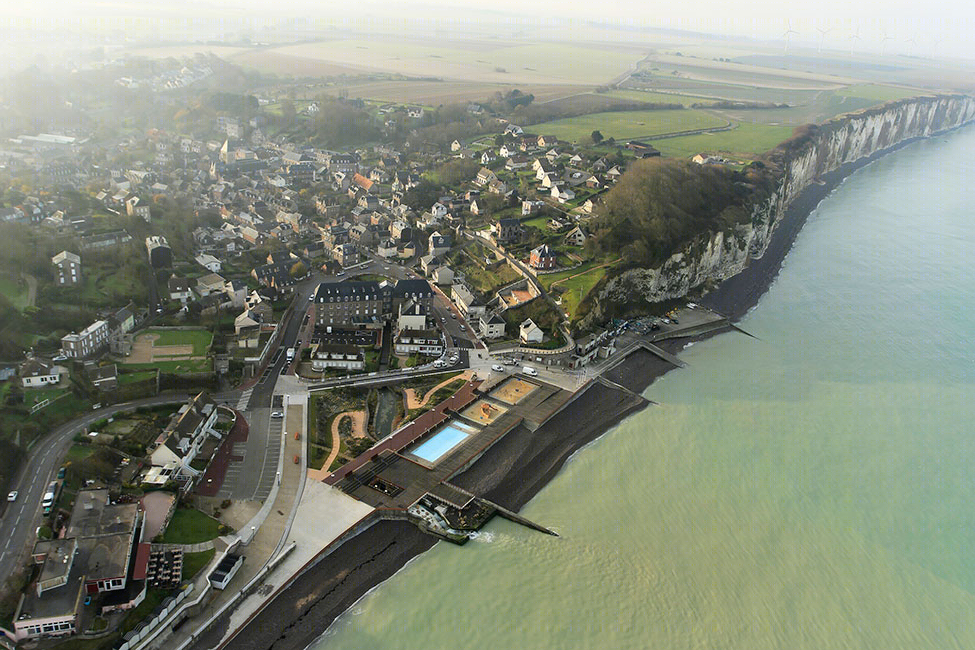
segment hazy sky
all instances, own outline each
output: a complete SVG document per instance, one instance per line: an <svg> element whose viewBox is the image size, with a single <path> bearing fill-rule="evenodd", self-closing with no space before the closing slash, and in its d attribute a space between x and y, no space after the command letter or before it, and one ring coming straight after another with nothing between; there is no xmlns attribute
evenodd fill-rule
<svg viewBox="0 0 975 650"><path fill-rule="evenodd" d="M559 17L575 21L606 20L639 26L671 28L765 39L782 39L787 28L794 30L793 43L819 44L821 35L817 29L830 31L822 36L825 47L850 49L852 35L859 31L859 48L867 50L947 56L975 59L975 47L972 43L975 26L975 2L954 0L932 4L910 0L871 1L825 0L804 3L775 0L695 0L614 0L596 3L586 0L497 0L475 3L465 0L425 0L421 2L398 2L394 0L358 0L354 3L325 0L126 0L37 0L30 2L0 0L0 26L27 22L42 29L49 22L92 17L105 27L115 21L122 25L135 18L164 18L211 24L216 29L234 27L239 20L254 20L266 15L271 20L292 17L346 21L360 19L360 23L395 27L405 17L464 22L482 18L504 24L513 19L548 22Z"/></svg>

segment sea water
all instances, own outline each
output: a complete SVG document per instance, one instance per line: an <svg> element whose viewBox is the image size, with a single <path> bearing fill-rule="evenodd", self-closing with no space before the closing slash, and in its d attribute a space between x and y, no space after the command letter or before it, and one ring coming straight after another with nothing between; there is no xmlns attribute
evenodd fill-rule
<svg viewBox="0 0 975 650"><path fill-rule="evenodd" d="M557 539L496 519L465 548L441 543L365 598L311 647L330 650L369 648L706 649L975 648L975 212L970 179L975 178L975 129L969 128L908 146L856 172L831 194L808 219L773 286L740 325L757 338L727 333L682 352L688 368L667 374L645 392L659 404L633 416L580 452L524 510L526 516L561 533Z"/></svg>

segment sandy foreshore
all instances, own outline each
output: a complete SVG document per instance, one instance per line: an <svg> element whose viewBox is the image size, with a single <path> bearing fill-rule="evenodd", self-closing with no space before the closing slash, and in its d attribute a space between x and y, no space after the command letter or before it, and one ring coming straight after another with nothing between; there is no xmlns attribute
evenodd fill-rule
<svg viewBox="0 0 975 650"><path fill-rule="evenodd" d="M409 560L433 546L436 541L406 522L380 522L349 541L304 573L244 628L226 647L236 650L302 650L320 636L332 622L365 593L395 573ZM520 425L487 451L472 467L452 479L454 483L516 512L556 475L571 454L609 430L625 417L646 407L650 403L630 393L594 381L586 391L535 432ZM821 185L810 185L791 205L777 226L764 257L753 261L742 273L722 283L700 302L736 321L754 306L772 283L806 219L819 202L849 174L893 149L845 166L827 176ZM644 350L638 350L604 376L638 395L673 366ZM194 648L216 648L227 622L222 623L202 637ZM676 339L660 342L659 346L676 354L690 339Z"/></svg>

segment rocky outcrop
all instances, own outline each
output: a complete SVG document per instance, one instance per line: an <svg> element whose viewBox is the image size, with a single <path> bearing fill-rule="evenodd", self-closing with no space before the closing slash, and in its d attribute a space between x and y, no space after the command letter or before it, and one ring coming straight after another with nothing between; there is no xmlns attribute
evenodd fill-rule
<svg viewBox="0 0 975 650"><path fill-rule="evenodd" d="M819 182L824 175L915 138L925 137L963 125L975 119L975 97L953 95L915 98L892 102L880 107L838 117L822 125L810 127L807 133L783 144L768 154L769 162L780 170L781 177L776 189L769 198L754 206L749 223L737 226L733 231L712 233L695 241L666 260L660 267L629 270L607 282L581 326L585 327L603 321L609 315L644 305L682 297L697 288L727 279L742 272L752 258L762 257L768 247L773 231L788 207L810 184Z"/></svg>

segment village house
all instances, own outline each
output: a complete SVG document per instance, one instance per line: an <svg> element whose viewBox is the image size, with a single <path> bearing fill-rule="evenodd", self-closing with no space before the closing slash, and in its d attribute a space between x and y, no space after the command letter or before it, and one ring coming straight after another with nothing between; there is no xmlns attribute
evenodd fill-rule
<svg viewBox="0 0 975 650"><path fill-rule="evenodd" d="M394 348L397 355L405 355L418 354L430 356L438 356L444 353L444 345L439 332L435 329L423 330L404 329L400 331L395 340Z"/></svg>
<svg viewBox="0 0 975 650"><path fill-rule="evenodd" d="M523 343L540 343L543 341L544 335L543 331L535 324L533 320L529 318L520 324L519 329L519 340Z"/></svg>
<svg viewBox="0 0 975 650"><path fill-rule="evenodd" d="M73 286L78 285L81 281L81 260L79 256L73 253L67 251L63 251L52 257L52 263L56 268L56 281L59 286Z"/></svg>
<svg viewBox="0 0 975 650"><path fill-rule="evenodd" d="M312 353L312 369L318 373L328 369L337 369L349 371L362 371L365 367L365 354L362 348L354 345L321 343L317 345Z"/></svg>
<svg viewBox="0 0 975 650"><path fill-rule="evenodd" d="M577 226L564 236L564 242L569 245L576 246L584 246L586 239L586 235L579 226Z"/></svg>
<svg viewBox="0 0 975 650"><path fill-rule="evenodd" d="M498 314L494 313L492 314L482 314L478 320L478 326L482 337L486 339L494 339L503 337L505 334L506 321Z"/></svg>
<svg viewBox="0 0 975 650"><path fill-rule="evenodd" d="M550 270L556 268L557 262L557 257L555 251L546 244L542 244L531 251L530 256L529 265L533 268L539 270Z"/></svg>
<svg viewBox="0 0 975 650"><path fill-rule="evenodd" d="M173 275L168 282L169 296L171 300L179 301L180 303L185 304L192 300L193 296L188 280L183 277Z"/></svg>
<svg viewBox="0 0 975 650"><path fill-rule="evenodd" d="M492 233L495 243L499 244L519 241L521 236L522 229L520 220L513 218L504 218L496 221L492 226Z"/></svg>
<svg viewBox="0 0 975 650"><path fill-rule="evenodd" d="M33 388L53 385L59 383L62 375L68 373L67 369L52 362L34 357L33 356L20 365L19 374L23 388Z"/></svg>
<svg viewBox="0 0 975 650"><path fill-rule="evenodd" d="M218 439L222 436L214 428L219 413L216 405L205 392L200 392L179 410L152 444L148 454L154 468L168 467L172 470L170 478L188 488L196 478L202 474L203 470L195 468L191 465L203 449L208 437Z"/></svg>

